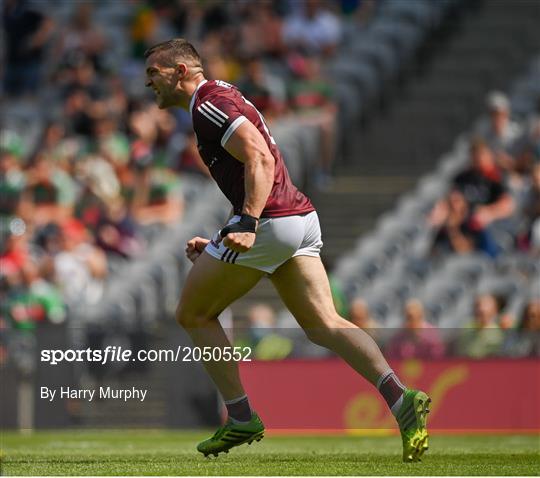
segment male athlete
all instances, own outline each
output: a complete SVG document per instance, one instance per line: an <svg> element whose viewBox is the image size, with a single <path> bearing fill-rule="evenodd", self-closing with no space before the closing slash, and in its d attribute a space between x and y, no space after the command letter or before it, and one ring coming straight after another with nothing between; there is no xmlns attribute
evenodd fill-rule
<svg viewBox="0 0 540 478"><path fill-rule="evenodd" d="M200 154L215 181L233 206L234 215L212 240L196 237L187 242L186 254L194 264L186 280L177 311L176 319L187 331L197 347L231 347L217 317L224 309L255 286L267 274L286 305L312 341L335 352L379 390L396 418L402 435L404 462L418 461L428 446L426 419L430 400L424 392L406 389L389 366L378 347L368 334L337 314L334 306L326 273L319 256L322 243L318 217L309 199L292 184L282 157L262 115L235 87L225 82L205 79L200 56L192 45L184 39L175 39L154 45L146 53L146 86L154 89L159 108L182 107L190 112ZM204 361L204 366L222 395L229 414L227 422L211 437L198 445L197 449L206 456L227 452L230 448L263 438L264 425L250 405L240 379L236 361Z"/></svg>

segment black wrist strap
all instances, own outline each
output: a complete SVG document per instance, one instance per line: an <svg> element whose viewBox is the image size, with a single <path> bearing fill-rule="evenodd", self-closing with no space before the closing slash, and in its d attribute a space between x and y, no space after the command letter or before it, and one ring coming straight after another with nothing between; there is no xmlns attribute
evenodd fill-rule
<svg viewBox="0 0 540 478"><path fill-rule="evenodd" d="M256 232L257 225L259 220L259 218L252 216L248 214L242 214L239 222L247 225L251 225L253 228L253 232Z"/></svg>
<svg viewBox="0 0 540 478"><path fill-rule="evenodd" d="M230 233L241 232L245 232L256 233L257 225L259 219L253 216L246 214L242 214L239 221L233 224L228 225L221 229L220 234L222 238L226 237Z"/></svg>

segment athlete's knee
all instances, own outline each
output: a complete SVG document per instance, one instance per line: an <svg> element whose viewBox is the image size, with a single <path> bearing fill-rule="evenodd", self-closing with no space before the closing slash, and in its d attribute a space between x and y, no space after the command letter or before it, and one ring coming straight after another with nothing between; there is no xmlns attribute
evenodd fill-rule
<svg viewBox="0 0 540 478"><path fill-rule="evenodd" d="M201 328L208 322L209 318L204 315L206 314L195 313L188 308L183 306L180 304L177 308L175 316L177 323L181 326L186 329Z"/></svg>
<svg viewBox="0 0 540 478"><path fill-rule="evenodd" d="M321 328L313 327L305 328L304 331L308 339L315 344L324 347L328 339L325 336L325 331Z"/></svg>
<svg viewBox="0 0 540 478"><path fill-rule="evenodd" d="M305 327L304 329L307 336L311 341L318 345L326 347L333 342L334 337L339 334L339 330L345 327L350 323L336 314L331 314L319 318L319 320L310 327Z"/></svg>

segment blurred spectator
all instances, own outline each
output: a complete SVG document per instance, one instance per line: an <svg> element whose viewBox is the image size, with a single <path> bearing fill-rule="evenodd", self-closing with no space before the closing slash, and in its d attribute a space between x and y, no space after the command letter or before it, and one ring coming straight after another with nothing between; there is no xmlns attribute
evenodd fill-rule
<svg viewBox="0 0 540 478"><path fill-rule="evenodd" d="M102 216L105 206L105 202L100 195L100 191L102 188L96 186L95 179L94 181L95 176L89 175L86 170L81 168L81 170L77 174L81 182L81 188L74 213L74 217L78 219L88 228L92 231L96 229L98 222Z"/></svg>
<svg viewBox="0 0 540 478"><path fill-rule="evenodd" d="M41 252L52 258L61 250L61 230L59 225L55 223L49 223L35 231L34 241Z"/></svg>
<svg viewBox="0 0 540 478"><path fill-rule="evenodd" d="M525 195L523 203L523 209L525 225L525 232L520 239L520 243L524 249L528 249L536 252L540 252L540 163L533 168L531 176L532 181L529 189Z"/></svg>
<svg viewBox="0 0 540 478"><path fill-rule="evenodd" d="M209 46L206 50L207 52L204 57L204 63L206 78L225 81L231 83L236 83L241 75L241 69L240 65L234 57L229 54L224 54L221 49L222 45L220 43L218 48ZM206 45L211 45L211 41L207 38Z"/></svg>
<svg viewBox="0 0 540 478"><path fill-rule="evenodd" d="M65 122L69 127L69 133L72 134L87 137L91 136L94 130L94 120L91 109L91 99L87 91L81 88L71 90L65 101L63 115L64 113Z"/></svg>
<svg viewBox="0 0 540 478"><path fill-rule="evenodd" d="M465 199L464 195L458 190L454 190L450 192L446 201L446 216L436 233L432 249L432 254L441 254L456 253L461 254L468 253L474 250L482 251L491 256L495 256L498 250L497 246L488 230L478 228L472 220L469 205Z"/></svg>
<svg viewBox="0 0 540 478"><path fill-rule="evenodd" d="M105 95L106 84L101 81L91 60L81 54L79 54L72 59L68 70L68 74L65 79L64 91L67 95L74 90L81 89L88 93L90 99L94 101L103 98Z"/></svg>
<svg viewBox="0 0 540 478"><path fill-rule="evenodd" d="M107 161L103 158L97 155L86 155L79 158L75 168L75 174L80 183L85 186L103 203L113 200L121 193L121 186L119 180L111 163Z"/></svg>
<svg viewBox="0 0 540 478"><path fill-rule="evenodd" d="M7 94L16 96L35 92L39 86L41 81L45 48L52 34L53 23L48 17L29 6L27 0L5 0L3 4L2 19L6 49L6 67L4 71L4 87Z"/></svg>
<svg viewBox="0 0 540 478"><path fill-rule="evenodd" d="M138 232L136 223L127 210L124 200L120 195L106 203L104 212L98 221L96 228L96 244L108 254L118 255L124 258L133 258L140 254L143 250L143 241Z"/></svg>
<svg viewBox="0 0 540 478"><path fill-rule="evenodd" d="M474 242L493 256L498 252L490 238L491 227L487 232L486 229L495 223L500 226L503 221L510 218L515 209L515 202L503 184L501 173L494 161L492 152L482 138L475 138L471 144L471 166L457 175L453 182L453 189L459 192L465 198L466 204L461 200L460 196L454 194L446 201L439 201L432 210L430 217L431 226L446 228L448 219L454 226L454 234L457 230L455 224L459 222L463 223L466 217L466 227L459 229L461 233L458 238L450 242L452 249L457 247L456 252L464 252L471 248L470 240L463 240L476 231L476 238ZM448 232L445 228L438 244L444 244Z"/></svg>
<svg viewBox="0 0 540 478"><path fill-rule="evenodd" d="M166 2L161 2L160 9L169 19L171 26L178 35L184 38L189 38L193 39L202 37L202 21L204 13L204 9L208 4L202 4L198 2Z"/></svg>
<svg viewBox="0 0 540 478"><path fill-rule="evenodd" d="M36 258L39 254L38 249L29 242L30 235L25 223L20 218L2 219L0 225L0 317L9 322L14 329L33 329L36 323L48 319L52 321L63 319L62 311L64 306L58 295L54 293L54 286L45 287L37 267Z"/></svg>
<svg viewBox="0 0 540 478"><path fill-rule="evenodd" d="M62 292L65 302L69 305L85 305L96 304L102 297L104 286L104 280L107 274L107 263L105 254L89 241L88 232L82 223L74 219L70 219L63 224L61 230L61 251L54 257L54 264L57 280Z"/></svg>
<svg viewBox="0 0 540 478"><path fill-rule="evenodd" d="M26 172L26 186L22 196L21 213L24 219L38 225L43 225L52 221L61 222L68 218L72 213L76 198L76 186L71 176L65 171L61 169L42 153L38 153L31 166Z"/></svg>
<svg viewBox="0 0 540 478"><path fill-rule="evenodd" d="M25 187L26 179L20 163L20 154L17 149L4 144L8 140L3 138L10 132L4 131L2 134L2 144L0 144L0 216L6 216L16 214L24 187Z"/></svg>
<svg viewBox="0 0 540 478"><path fill-rule="evenodd" d="M63 150L63 142L66 138L66 131L63 122L56 120L50 120L44 127L34 155L37 156L39 152L53 160L56 165L60 166L64 169L68 169L67 158L65 153Z"/></svg>
<svg viewBox="0 0 540 478"><path fill-rule="evenodd" d="M141 172L136 182L132 205L133 216L140 225L159 223L164 224L170 224L177 223L182 217L184 205L180 185L176 176L169 170L161 169Z"/></svg>
<svg viewBox="0 0 540 478"><path fill-rule="evenodd" d="M0 275L0 367L4 367L7 362L9 354L8 353L8 345L9 341L8 336L8 326L7 319L4 315L3 308L1 304L5 302L5 292L3 289L8 286L5 286L2 284L3 280Z"/></svg>
<svg viewBox="0 0 540 478"><path fill-rule="evenodd" d="M288 46L304 53L330 55L334 53L342 34L342 28L339 19L331 12L323 7L322 0L305 0L295 12L285 20L283 31L283 40Z"/></svg>
<svg viewBox="0 0 540 478"><path fill-rule="evenodd" d="M209 4L204 8L201 20L202 28L201 36L205 37L228 29L233 21L231 9L228 9L226 2L209 2Z"/></svg>
<svg viewBox="0 0 540 478"><path fill-rule="evenodd" d="M290 65L296 75L289 87L289 103L295 115L295 121L302 125L309 126L314 126L319 129L320 147L320 161L317 180L318 185L324 187L329 179L333 161L335 157L336 145L337 106L333 98L332 88L326 79L322 77L320 60L315 57L304 57L296 56L291 59Z"/></svg>
<svg viewBox="0 0 540 478"><path fill-rule="evenodd" d="M159 127L155 113L151 108L146 105L142 105L132 110L128 119L129 130L133 138L131 152L131 166L138 170L142 170L152 165L153 160L153 148L158 139L159 133Z"/></svg>
<svg viewBox="0 0 540 478"><path fill-rule="evenodd" d="M476 133L486 141L488 147L492 150L495 155L496 163L505 170L511 170L514 165L514 160L511 155L513 147L522 134L522 129L519 124L510 119L510 102L507 96L500 92L491 92L487 98L487 105L490 116L489 122L481 123L477 129Z"/></svg>
<svg viewBox="0 0 540 478"><path fill-rule="evenodd" d="M532 170L540 158L536 158L533 146L527 138L522 138L515 148L515 158L512 170L508 171L505 179L509 190L513 196L516 202L517 208L521 208L524 198L527 194L530 184L530 179Z"/></svg>
<svg viewBox="0 0 540 478"><path fill-rule="evenodd" d="M203 59L203 65L205 72L205 76L209 79L222 80L231 83L236 83L242 73L242 65L240 55L239 46L237 42L237 30L228 25L213 25L210 31L203 35L202 42L199 51Z"/></svg>
<svg viewBox="0 0 540 478"><path fill-rule="evenodd" d="M477 297L474 305L474 315L473 322L466 328L461 331L455 345L455 351L459 355L478 359L498 355L501 351L504 336L502 331L497 324L499 309L496 298L492 295L486 294Z"/></svg>
<svg viewBox="0 0 540 478"><path fill-rule="evenodd" d="M294 56L290 62L290 66L295 76L289 87L289 100L292 108L297 112L303 113L310 112L321 109L328 109L335 112L336 107L333 98L333 93L332 88L327 79L323 77L321 69L321 62L317 57L313 56L308 57Z"/></svg>
<svg viewBox="0 0 540 478"><path fill-rule="evenodd" d="M507 335L504 345L504 354L516 357L540 357L540 299L533 299L527 304L522 317L519 323L518 328Z"/></svg>
<svg viewBox="0 0 540 478"><path fill-rule="evenodd" d="M349 319L353 324L362 329L367 333L375 340L380 339L381 326L371 315L367 302L361 298L356 298L351 302L349 310Z"/></svg>
<svg viewBox="0 0 540 478"><path fill-rule="evenodd" d="M0 305L0 316L6 319L12 328L26 330L35 328L36 324L45 319L45 312L43 306L37 299L24 285L22 271L20 270L15 270L6 275L0 275L1 287L5 292Z"/></svg>
<svg viewBox="0 0 540 478"><path fill-rule="evenodd" d="M130 32L132 44L132 53L135 58L143 58L144 53L155 41L155 36L158 23L158 19L155 11L145 2L138 3L138 4L131 22L130 28Z"/></svg>
<svg viewBox="0 0 540 478"><path fill-rule="evenodd" d="M129 151L130 147L128 138L124 133L119 130L117 120L110 116L104 116L96 120L94 127L94 139L96 143L95 150L117 169L122 168L127 165L129 158Z"/></svg>
<svg viewBox="0 0 540 478"><path fill-rule="evenodd" d="M161 223L168 224L176 222L181 218L183 211L183 197L181 193L179 181L174 172L166 167L168 161L164 152L164 146L173 133L175 124L174 119L170 114L153 106L133 111L130 117L130 128L135 138L132 143L130 164L133 170L133 182L130 187L132 196L131 205L133 216L141 224Z"/></svg>
<svg viewBox="0 0 540 478"><path fill-rule="evenodd" d="M258 342L262 338L274 329L276 325L276 318L274 310L269 306L263 303L259 303L249 308L247 315L250 333L251 336L254 342Z"/></svg>
<svg viewBox="0 0 540 478"><path fill-rule="evenodd" d="M245 75L238 81L238 86L243 95L269 120L283 112L286 106L286 89L283 81L278 77L271 75L266 71L261 58L253 56L245 61Z"/></svg>
<svg viewBox="0 0 540 478"><path fill-rule="evenodd" d="M30 243L30 235L26 224L21 218L5 217L0 217L0 272L2 275L9 276L13 274L21 274L24 266L36 252L36 248Z"/></svg>
<svg viewBox="0 0 540 478"><path fill-rule="evenodd" d="M293 342L278 331L276 327L276 316L274 310L266 304L259 303L253 306L248 310L249 335L254 357L260 360L277 360L282 359L290 355L293 349Z"/></svg>
<svg viewBox="0 0 540 478"><path fill-rule="evenodd" d="M423 305L418 299L411 299L406 304L404 310L405 319L403 328L398 331L391 340L387 348L387 352L390 357L398 359L418 358L419 359L435 359L443 357L445 352L445 347L436 328L425 320L425 313Z"/></svg>
<svg viewBox="0 0 540 478"><path fill-rule="evenodd" d="M261 0L257 2L246 2L243 12L242 21L239 27L240 43L241 54L249 57L262 55L268 57L279 57L283 54L284 46L282 39L282 34L283 22L276 10L276 3L268 0Z"/></svg>
<svg viewBox="0 0 540 478"><path fill-rule="evenodd" d="M94 65L97 69L103 69L103 55L107 46L107 41L100 27L94 23L92 18L93 12L93 4L89 1L86 1L76 4L72 17L69 23L63 31L59 42L57 54L58 58L71 58L77 55L82 55L91 60Z"/></svg>
<svg viewBox="0 0 540 478"><path fill-rule="evenodd" d="M531 239L530 243L531 245L531 252L536 255L540 255L540 218L538 218L532 223L530 235Z"/></svg>
<svg viewBox="0 0 540 478"><path fill-rule="evenodd" d="M459 174L454 180L454 187L463 193L473 212L472 220L479 228L483 228L495 221L509 217L514 212L514 202L503 185L500 172L495 163L492 152L486 143L481 139L475 139L471 145L471 166Z"/></svg>
<svg viewBox="0 0 540 478"><path fill-rule="evenodd" d="M536 161L540 161L540 116L536 116L532 119L530 121L528 136L528 141L531 147L531 150L536 160ZM539 101L539 109L540 107L540 99ZM538 114L540 115L540 109Z"/></svg>
<svg viewBox="0 0 540 478"><path fill-rule="evenodd" d="M512 310L504 309L501 305L501 311L498 322L500 329L504 331L510 330L515 327L516 323L516 319ZM502 302L506 303L507 297L504 297Z"/></svg>
<svg viewBox="0 0 540 478"><path fill-rule="evenodd" d="M62 323L66 318L66 312L60 292L57 287L43 277L39 268L39 264L33 260L29 260L23 267L23 282L28 294L29 300L35 302L41 306L43 319L52 323Z"/></svg>

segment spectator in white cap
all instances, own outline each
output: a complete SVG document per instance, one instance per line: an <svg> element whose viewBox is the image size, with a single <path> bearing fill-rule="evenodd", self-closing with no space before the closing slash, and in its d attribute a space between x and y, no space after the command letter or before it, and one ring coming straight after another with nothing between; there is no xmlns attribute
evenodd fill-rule
<svg viewBox="0 0 540 478"><path fill-rule="evenodd" d="M513 169L514 160L512 156L514 146L523 133L521 126L517 123L511 120L511 111L510 102L507 96L503 92L494 91L488 94L486 102L490 116L489 121L484 121L480 123L477 129L477 133L484 138L490 148L495 154L498 165L506 171Z"/></svg>

